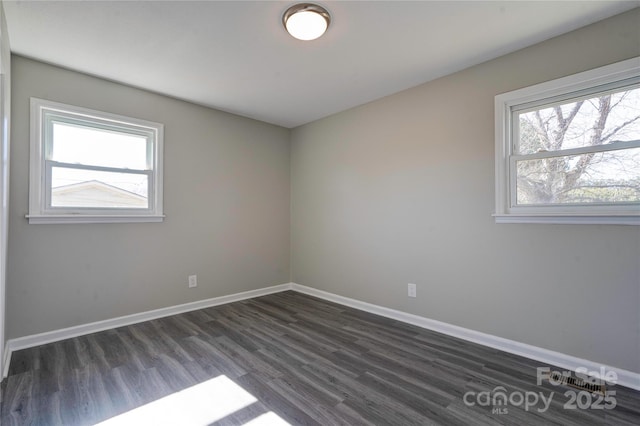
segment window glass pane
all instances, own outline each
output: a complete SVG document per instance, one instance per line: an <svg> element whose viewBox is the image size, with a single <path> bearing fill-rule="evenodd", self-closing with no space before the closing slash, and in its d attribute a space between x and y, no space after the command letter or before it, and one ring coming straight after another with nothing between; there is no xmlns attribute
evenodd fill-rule
<svg viewBox="0 0 640 426"><path fill-rule="evenodd" d="M535 205L581 203L605 203L640 202L640 148L539 159L516 161L517 181L517 205Z"/></svg>
<svg viewBox="0 0 640 426"><path fill-rule="evenodd" d="M529 112L517 114L517 122L519 126L519 138L517 150L517 154L528 154L546 151L557 151L567 149L608 144L617 141L627 141L640 140L640 88L635 88L613 93L606 94L591 98L543 108Z"/></svg>
<svg viewBox="0 0 640 426"><path fill-rule="evenodd" d="M53 134L51 154L49 159L59 162L108 167L147 170L147 138L140 136L89 127L74 125L62 122L53 122Z"/></svg>
<svg viewBox="0 0 640 426"><path fill-rule="evenodd" d="M115 208L139 208L144 209L148 208L148 176L144 174L118 173L57 167L52 167L51 207Z"/></svg>

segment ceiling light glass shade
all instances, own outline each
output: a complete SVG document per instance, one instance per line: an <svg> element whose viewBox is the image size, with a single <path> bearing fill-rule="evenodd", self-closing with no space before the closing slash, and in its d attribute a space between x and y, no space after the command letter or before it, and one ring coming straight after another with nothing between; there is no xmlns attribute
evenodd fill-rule
<svg viewBox="0 0 640 426"><path fill-rule="evenodd" d="M290 35L297 39L307 41L317 39L325 33L330 23L330 16L327 10L320 6L309 3L303 3L292 6L288 9L283 16L283 24Z"/></svg>

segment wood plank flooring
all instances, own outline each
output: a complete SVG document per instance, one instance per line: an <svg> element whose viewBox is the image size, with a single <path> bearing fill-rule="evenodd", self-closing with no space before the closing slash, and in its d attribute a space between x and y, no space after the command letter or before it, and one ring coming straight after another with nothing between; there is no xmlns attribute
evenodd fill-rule
<svg viewBox="0 0 640 426"><path fill-rule="evenodd" d="M121 424L204 424L188 420L194 409L175 407L155 419L149 414L154 406L207 385L226 384L227 389L207 391L195 408L215 412L205 423L225 425L258 424L324 425L534 425L545 424L572 425L640 425L640 392L613 385L615 409L566 409L570 399L564 394L572 388L536 383L536 368L543 365L534 361L290 291L83 336L15 352L12 358L9 377L3 383L0 420L2 425L90 425L122 419ZM481 395L502 391L512 398L506 405L485 406ZM547 410L542 400L526 409L518 398L535 394L552 399ZM249 403L231 406L235 394L249 395ZM576 403L596 402L597 398L589 393Z"/></svg>

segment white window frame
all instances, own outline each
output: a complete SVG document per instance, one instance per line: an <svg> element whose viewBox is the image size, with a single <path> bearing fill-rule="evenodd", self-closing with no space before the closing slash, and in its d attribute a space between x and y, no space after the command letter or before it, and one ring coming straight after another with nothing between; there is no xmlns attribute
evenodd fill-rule
<svg viewBox="0 0 640 426"><path fill-rule="evenodd" d="M577 97L607 86L612 87L623 82L632 84L640 81L640 56L631 59L573 75L498 95L495 98L495 212L494 216L496 223L546 223L569 224L607 224L640 225L640 204L620 205L590 205L516 206L515 201L516 176L515 171L515 133L512 121L513 111L521 109L526 105L551 103L563 98L567 99ZM562 155L578 154L591 150L591 147L562 151Z"/></svg>
<svg viewBox="0 0 640 426"><path fill-rule="evenodd" d="M26 216L31 224L64 223L106 223L141 222L162 222L164 217L163 212L163 140L164 126L159 123L94 110L31 97L30 137L30 155L29 214ZM151 170L137 171L126 169L81 165L77 168L88 170L121 172L148 175L149 195L149 207L145 209L121 208L62 208L50 206L51 190L50 185L51 169L55 162L46 158L47 140L51 135L47 128L47 117L55 116L58 121L80 122L98 129L113 129L146 137L151 147L149 151ZM65 163L65 167L75 167Z"/></svg>

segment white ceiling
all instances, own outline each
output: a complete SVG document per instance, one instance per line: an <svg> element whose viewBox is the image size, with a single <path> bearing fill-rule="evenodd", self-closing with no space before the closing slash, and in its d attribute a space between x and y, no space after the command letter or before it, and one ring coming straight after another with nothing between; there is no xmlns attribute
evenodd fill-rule
<svg viewBox="0 0 640 426"><path fill-rule="evenodd" d="M12 49L15 53L196 103L287 127L294 127L417 85L539 42L639 6L638 1L320 1L332 14L332 22L328 32L317 41L303 42L288 36L281 24L281 16L292 1L107 1L55 1L33 2L4 0L4 4Z"/></svg>

